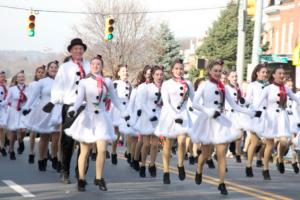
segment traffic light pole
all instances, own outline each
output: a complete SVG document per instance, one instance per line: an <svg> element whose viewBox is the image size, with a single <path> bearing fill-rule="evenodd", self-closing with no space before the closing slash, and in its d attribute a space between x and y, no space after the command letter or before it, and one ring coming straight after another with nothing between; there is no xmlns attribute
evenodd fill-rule
<svg viewBox="0 0 300 200"><path fill-rule="evenodd" d="M254 35L253 39L252 54L252 67L257 66L255 65L259 64L259 56L261 40L261 36L262 20L263 4L263 0L256 0L256 5L255 20Z"/></svg>
<svg viewBox="0 0 300 200"><path fill-rule="evenodd" d="M245 28L246 20L246 14L247 4L247 0L239 0L239 5L238 24L238 32L237 51L237 61L236 59L237 66L236 71L237 69L238 83L242 84L243 79L245 60L245 51L246 31L246 26Z"/></svg>

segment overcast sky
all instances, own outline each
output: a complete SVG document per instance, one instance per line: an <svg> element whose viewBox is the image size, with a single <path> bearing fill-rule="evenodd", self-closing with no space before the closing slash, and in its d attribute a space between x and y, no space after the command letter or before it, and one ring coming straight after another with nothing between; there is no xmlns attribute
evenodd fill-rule
<svg viewBox="0 0 300 200"><path fill-rule="evenodd" d="M4 8L0 8L0 50L32 50L57 52L64 51L70 39L76 37L71 29L74 24L83 22L85 15L50 13L41 12L36 17L36 36L32 38L28 37L26 28L27 24L27 18L29 13L26 11L13 10ZM165 21L169 23L171 29L176 37L186 37L188 36L199 37L203 36L206 30L210 27L212 23L219 15L220 9L215 9L211 10L205 10L189 12L184 12L152 14L148 16L154 22ZM8 0L0 0L0 5L5 5L23 7L35 9L48 9L61 10L86 11L86 4L89 0ZM137 0L149 10L165 10L216 7L226 6L229 0L143 0Z"/></svg>

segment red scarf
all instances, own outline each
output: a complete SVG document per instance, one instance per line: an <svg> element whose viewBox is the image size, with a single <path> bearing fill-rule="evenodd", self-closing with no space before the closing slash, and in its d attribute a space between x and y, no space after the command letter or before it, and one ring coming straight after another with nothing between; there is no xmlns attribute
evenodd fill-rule
<svg viewBox="0 0 300 200"><path fill-rule="evenodd" d="M26 102L27 98L24 92L26 87L24 84L23 88L20 88L18 84L17 87L19 90L19 98L17 104L17 111L20 111L21 109L21 104Z"/></svg>
<svg viewBox="0 0 300 200"><path fill-rule="evenodd" d="M273 84L279 87L280 95L279 103L280 107L285 108L286 108L287 102L287 95L284 84L282 83L283 84L279 84L275 82L273 82Z"/></svg>
<svg viewBox="0 0 300 200"><path fill-rule="evenodd" d="M97 82L97 88L99 96L99 103L101 103L101 101L103 93L103 87L105 88L106 92L104 97L103 98L105 102L105 107L107 111L109 111L111 107L111 100L108 95L108 88L103 77L99 75L100 76L95 76L95 78Z"/></svg>
<svg viewBox="0 0 300 200"><path fill-rule="evenodd" d="M237 103L239 101L242 96L242 93L238 84L237 82L236 85L231 84L229 83L230 86L236 90L237 94Z"/></svg>
<svg viewBox="0 0 300 200"><path fill-rule="evenodd" d="M78 65L80 73L80 79L86 78L84 77L86 76L82 63L82 61L73 60L74 63Z"/></svg>
<svg viewBox="0 0 300 200"><path fill-rule="evenodd" d="M4 92L4 99L6 99L8 92L7 88L6 88L5 84L1 83L0 86L1 87L3 88Z"/></svg>
<svg viewBox="0 0 300 200"><path fill-rule="evenodd" d="M224 84L219 80L215 80L217 79L210 78L210 80L211 82L216 84L217 86L218 91L219 89L221 100L221 107L224 107L225 101L225 89Z"/></svg>

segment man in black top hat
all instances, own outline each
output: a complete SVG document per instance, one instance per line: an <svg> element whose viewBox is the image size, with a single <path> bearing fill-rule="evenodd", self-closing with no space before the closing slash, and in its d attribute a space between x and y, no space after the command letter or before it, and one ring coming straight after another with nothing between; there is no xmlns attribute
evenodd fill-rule
<svg viewBox="0 0 300 200"><path fill-rule="evenodd" d="M83 109L83 107L81 108L76 116L72 118L69 116L67 114L69 107L73 105L76 99L79 81L85 77L85 75L89 73L89 62L83 59L83 55L87 48L86 44L83 43L81 39L75 37L71 42L67 49L70 54L70 59L66 62L60 65L59 69L55 78L51 92L51 101L42 109L46 112L51 112L55 104L63 104L62 113L62 132L61 141L62 159L62 163L61 178L62 182L69 184L70 182L69 176L70 172L70 164L72 156L74 144L74 140L72 138L65 134L64 129L69 128L72 124L78 115Z"/></svg>

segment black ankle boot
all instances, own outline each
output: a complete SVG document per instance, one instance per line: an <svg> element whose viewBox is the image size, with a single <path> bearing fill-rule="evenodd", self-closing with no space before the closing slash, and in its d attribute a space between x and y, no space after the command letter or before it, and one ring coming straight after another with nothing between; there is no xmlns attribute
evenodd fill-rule
<svg viewBox="0 0 300 200"><path fill-rule="evenodd" d="M214 163L212 159L208 160L206 160L206 163L210 169L214 169L215 167Z"/></svg>
<svg viewBox="0 0 300 200"><path fill-rule="evenodd" d="M43 171L46 171L47 165L47 159L44 159L43 162Z"/></svg>
<svg viewBox="0 0 300 200"><path fill-rule="evenodd" d="M43 165L44 161L45 160L38 160L38 167L39 171L44 171Z"/></svg>
<svg viewBox="0 0 300 200"><path fill-rule="evenodd" d="M132 163L133 170L134 169L137 171L141 170L140 169L139 162L137 160L133 160Z"/></svg>
<svg viewBox="0 0 300 200"><path fill-rule="evenodd" d="M31 155L31 153L28 158L28 160L29 164L33 164L34 162L35 155Z"/></svg>
<svg viewBox="0 0 300 200"><path fill-rule="evenodd" d="M10 152L10 160L16 160L15 152Z"/></svg>
<svg viewBox="0 0 300 200"><path fill-rule="evenodd" d="M142 176L143 178L146 177L145 170L146 172L146 170L145 166L141 166L140 169L139 173L141 178Z"/></svg>
<svg viewBox="0 0 300 200"><path fill-rule="evenodd" d="M224 183L220 183L222 184L219 184L218 189L222 195L227 195L228 193L228 192Z"/></svg>
<svg viewBox="0 0 300 200"><path fill-rule="evenodd" d="M99 182L98 181L98 186L101 191L107 191L106 183L105 182L104 178L101 178Z"/></svg>
<svg viewBox="0 0 300 200"><path fill-rule="evenodd" d="M62 165L60 161L58 161L57 167L56 171L58 172L56 173L60 173L62 168Z"/></svg>
<svg viewBox="0 0 300 200"><path fill-rule="evenodd" d="M156 177L156 166L155 165L151 166L149 164L148 170L149 172L151 177Z"/></svg>
<svg viewBox="0 0 300 200"><path fill-rule="evenodd" d="M240 155L236 155L236 161L237 163L241 163L242 161L241 160L241 156Z"/></svg>
<svg viewBox="0 0 300 200"><path fill-rule="evenodd" d="M189 163L190 165L194 165L195 161L194 156L191 155L189 158Z"/></svg>
<svg viewBox="0 0 300 200"><path fill-rule="evenodd" d="M19 146L17 150L18 154L22 154L25 148L24 143L25 142L19 142Z"/></svg>
<svg viewBox="0 0 300 200"><path fill-rule="evenodd" d="M129 154L131 153L127 154L127 163L130 164L131 164L131 154Z"/></svg>
<svg viewBox="0 0 300 200"><path fill-rule="evenodd" d="M253 177L254 176L253 173L252 167L246 167L246 171L245 169L246 173L246 177Z"/></svg>
<svg viewBox="0 0 300 200"><path fill-rule="evenodd" d="M57 157L53 157L55 158L52 158L52 168L56 170L57 170L58 165L58 161Z"/></svg>
<svg viewBox="0 0 300 200"><path fill-rule="evenodd" d="M260 167L259 168L263 166L262 160L257 160L256 163L256 167Z"/></svg>
<svg viewBox="0 0 300 200"><path fill-rule="evenodd" d="M262 172L264 180L271 180L271 179L270 175L269 170L263 170L263 172Z"/></svg>
<svg viewBox="0 0 300 200"><path fill-rule="evenodd" d="M178 173L179 180L183 181L185 178L185 171L184 166L181 167L177 166L178 170L179 175Z"/></svg>
<svg viewBox="0 0 300 200"><path fill-rule="evenodd" d="M1 153L3 157L6 157L7 155L7 153L4 147L2 148L1 149Z"/></svg>
<svg viewBox="0 0 300 200"><path fill-rule="evenodd" d="M285 170L284 164L282 161L280 164L278 161L276 165L278 170L281 174L284 174Z"/></svg>
<svg viewBox="0 0 300 200"><path fill-rule="evenodd" d="M164 173L163 178L163 183L166 184L170 184L171 183L170 178L170 174L168 173Z"/></svg>
<svg viewBox="0 0 300 200"><path fill-rule="evenodd" d="M199 175L196 171L195 179L195 183L198 185L200 185L202 182L202 173L199 173Z"/></svg>
<svg viewBox="0 0 300 200"><path fill-rule="evenodd" d="M106 151L106 159L110 159L110 155L109 151Z"/></svg>
<svg viewBox="0 0 300 200"><path fill-rule="evenodd" d="M117 158L117 154L111 154L111 161L113 165L117 165L117 161L118 163Z"/></svg>
<svg viewBox="0 0 300 200"><path fill-rule="evenodd" d="M296 174L300 173L299 172L299 170L298 163L296 162L292 164L293 169Z"/></svg>
<svg viewBox="0 0 300 200"><path fill-rule="evenodd" d="M82 192L85 191L86 181L81 179L78 180L77 188L78 186L78 191Z"/></svg>

